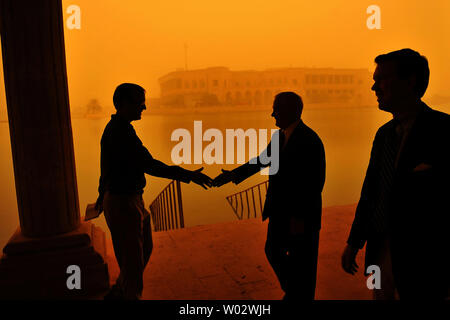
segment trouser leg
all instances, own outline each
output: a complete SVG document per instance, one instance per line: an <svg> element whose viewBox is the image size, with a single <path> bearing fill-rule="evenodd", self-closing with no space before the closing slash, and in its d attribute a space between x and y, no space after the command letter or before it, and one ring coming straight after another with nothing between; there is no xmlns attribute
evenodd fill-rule
<svg viewBox="0 0 450 320"><path fill-rule="evenodd" d="M390 241L386 238L381 241L380 250L378 257L378 265L380 268L380 275L381 277L380 282L381 288L378 289L376 288L373 289L373 295L375 300L396 300L397 296L396 287L394 280L391 258Z"/></svg>
<svg viewBox="0 0 450 320"><path fill-rule="evenodd" d="M268 227L267 238L265 246L265 253L269 263L274 271L276 275L281 286L282 290L286 292L286 284L287 280L286 276L287 274L286 270L288 265L287 248L285 241L283 241L283 234L281 226L277 221L275 221L271 218L269 221Z"/></svg>
<svg viewBox="0 0 450 320"><path fill-rule="evenodd" d="M310 300L314 300L315 296L317 269L319 234L319 233L318 231L316 232L308 232L304 234L290 237L288 253L288 266L287 270L288 274L287 289L288 298L291 299Z"/></svg>
<svg viewBox="0 0 450 320"><path fill-rule="evenodd" d="M288 220L277 220L273 219L269 221L267 239L265 249L266 255L269 262L278 278L281 287L286 294L286 299L292 299L313 300L315 295L319 238L319 231L306 233L301 235L289 236Z"/></svg>
<svg viewBox="0 0 450 320"><path fill-rule="evenodd" d="M144 269L148 263L149 260L152 253L153 247L153 246L151 224L150 214L144 219L143 224L143 249Z"/></svg>
<svg viewBox="0 0 450 320"><path fill-rule="evenodd" d="M143 290L143 272L144 268L143 249L143 243L142 230L136 229L136 235L130 232L125 238L123 244L126 248L123 257L122 269L123 277L123 287L124 297L127 299L133 299L140 298Z"/></svg>
<svg viewBox="0 0 450 320"><path fill-rule="evenodd" d="M143 287L144 253L143 220L143 216L139 199L135 196L125 196L121 195L115 196L109 196L105 195L104 206L106 220L110 230L116 257L120 270L120 275L116 284L120 286L124 299L137 299L141 296Z"/></svg>
<svg viewBox="0 0 450 320"><path fill-rule="evenodd" d="M282 248L284 247L277 246L277 243L267 241L265 247L265 251L267 259L273 270L276 275L282 289L282 290L286 292L286 284L287 280L286 276L287 260L287 251Z"/></svg>
<svg viewBox="0 0 450 320"><path fill-rule="evenodd" d="M421 238L412 240L409 238L396 239L396 243L391 247L393 252L392 257L393 273L395 282L400 300L418 300L422 301L429 300L441 300L448 299L450 291L449 286L449 278L447 274L450 269L450 265L448 261L448 247L445 251L444 240L438 238L440 235L434 239L430 236L426 239ZM432 245L429 238L434 240Z"/></svg>

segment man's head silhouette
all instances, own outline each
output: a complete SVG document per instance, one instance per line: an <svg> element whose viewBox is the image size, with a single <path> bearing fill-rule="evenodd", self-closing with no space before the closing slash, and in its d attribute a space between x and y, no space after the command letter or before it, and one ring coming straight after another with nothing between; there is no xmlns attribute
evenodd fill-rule
<svg viewBox="0 0 450 320"><path fill-rule="evenodd" d="M116 88L113 98L113 102L118 114L129 122L141 119L142 111L146 109L145 102L145 90L140 86L136 84L128 83L123 83Z"/></svg>
<svg viewBox="0 0 450 320"><path fill-rule="evenodd" d="M406 109L410 106L416 105L425 93L429 82L429 73L428 60L417 52L410 49L404 49L377 56L375 60L377 66L373 76L375 82L371 89L375 92L380 109L391 113L407 111Z"/></svg>
<svg viewBox="0 0 450 320"><path fill-rule="evenodd" d="M274 100L272 117L274 117L276 121L276 126L282 129L289 127L289 125L301 118L301 114L303 109L303 104L302 100L300 96L293 92L283 92L276 95Z"/></svg>

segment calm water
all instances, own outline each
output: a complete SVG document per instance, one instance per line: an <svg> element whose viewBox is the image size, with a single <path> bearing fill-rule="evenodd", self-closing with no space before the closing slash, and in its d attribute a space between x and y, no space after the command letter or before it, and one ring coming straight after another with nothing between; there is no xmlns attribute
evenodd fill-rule
<svg viewBox="0 0 450 320"><path fill-rule="evenodd" d="M348 204L357 202L368 161L372 141L377 128L390 119L390 115L380 111L374 107L354 109L304 109L303 120L320 135L325 147L327 166L327 174L323 197L325 206ZM217 114L147 115L140 121L133 123L138 135L154 157L171 165L171 150L177 143L170 140L172 131L178 128L187 128L193 135L193 122L201 119L203 123L203 132L209 128L221 129L225 137L225 129L249 128L275 130L274 121L269 111L255 111L253 112ZM82 217L87 204L96 201L99 173L100 137L109 118L95 119L76 119L72 120L79 199ZM222 187L206 190L194 184L182 184L185 224L189 226L227 221L237 219L224 197L266 180L267 176L256 174L239 185L229 184ZM0 192L1 196L0 209L0 247L2 248L19 224L18 217L8 123L0 122ZM143 196L147 207L159 193L171 181L164 179L147 176L147 185ZM233 168L238 165L203 165L205 173L213 178L219 174L221 168ZM94 222L107 230L103 216ZM200 168L200 165L182 165L188 169ZM203 147L210 143L204 142Z"/></svg>

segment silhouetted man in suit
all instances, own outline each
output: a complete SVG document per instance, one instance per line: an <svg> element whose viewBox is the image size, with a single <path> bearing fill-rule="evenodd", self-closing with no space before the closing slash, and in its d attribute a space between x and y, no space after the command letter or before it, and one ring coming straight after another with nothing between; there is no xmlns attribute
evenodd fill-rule
<svg viewBox="0 0 450 320"><path fill-rule="evenodd" d="M195 171L190 171L177 166L169 166L153 158L136 134L131 122L140 119L142 111L146 109L145 102L145 89L135 84L124 83L118 86L115 91L113 100L117 113L112 116L103 133L101 141L101 175L99 183L99 195L96 206L100 211L104 209L105 219L110 230L115 254L120 270L120 275L112 289L104 299L140 299L143 288L143 273L151 254L153 248L149 212L145 209L142 197L143 191L146 184L145 174L177 180L187 183L191 181L205 188L212 185L212 180L201 172L203 168Z"/></svg>
<svg viewBox="0 0 450 320"><path fill-rule="evenodd" d="M373 77L375 82L372 88L378 99L379 109L392 113L393 119L379 129L374 140L369 164L350 234L342 258L342 266L346 272L354 274L358 267L355 262L356 253L367 243L365 261L366 267L377 264L381 270L381 289L375 289L374 295L376 299L395 299L397 292L399 299L442 299L446 297L449 288L448 273L450 269L448 261L449 246L448 237L448 219L449 213L448 198L450 194L449 181L450 118L448 114L433 110L421 101L429 83L429 71L427 59L411 49L405 49L378 56L375 60L377 66Z"/></svg>
<svg viewBox="0 0 450 320"><path fill-rule="evenodd" d="M282 288L286 293L284 299L289 300L303 299L313 301L315 293L318 250L322 203L321 194L325 179L325 155L323 145L318 135L301 120L303 105L301 98L293 92L282 92L275 97L272 116L276 119L276 124L280 129L280 138L279 167L277 172L269 176L269 184L263 211L263 220L269 218L267 238L265 249L268 260L276 274ZM222 170L222 174L213 181L213 185L220 186L231 181L238 184L259 171L266 166L258 158L255 164L247 163L231 171ZM274 139L265 150L269 153Z"/></svg>

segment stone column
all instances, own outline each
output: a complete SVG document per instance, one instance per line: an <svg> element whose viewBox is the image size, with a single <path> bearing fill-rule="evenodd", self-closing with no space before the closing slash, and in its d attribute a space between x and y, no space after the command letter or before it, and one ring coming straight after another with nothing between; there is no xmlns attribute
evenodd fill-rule
<svg viewBox="0 0 450 320"><path fill-rule="evenodd" d="M80 222L80 212L76 179L65 57L64 28L61 0L0 0L0 28L6 93L20 227L3 250L5 254L0 261L0 297L57 297L76 294L76 290L69 292L66 285L67 267L74 264L80 266L83 278L84 296L89 295L92 288L107 287L108 275L104 260L104 234L90 224Z"/></svg>
<svg viewBox="0 0 450 320"><path fill-rule="evenodd" d="M49 1L3 0L1 4L1 34L5 84L14 168L20 224L23 235L31 237L39 237L69 232L74 230L79 226L80 220L69 103L66 71L65 50L62 15L61 1Z"/></svg>

